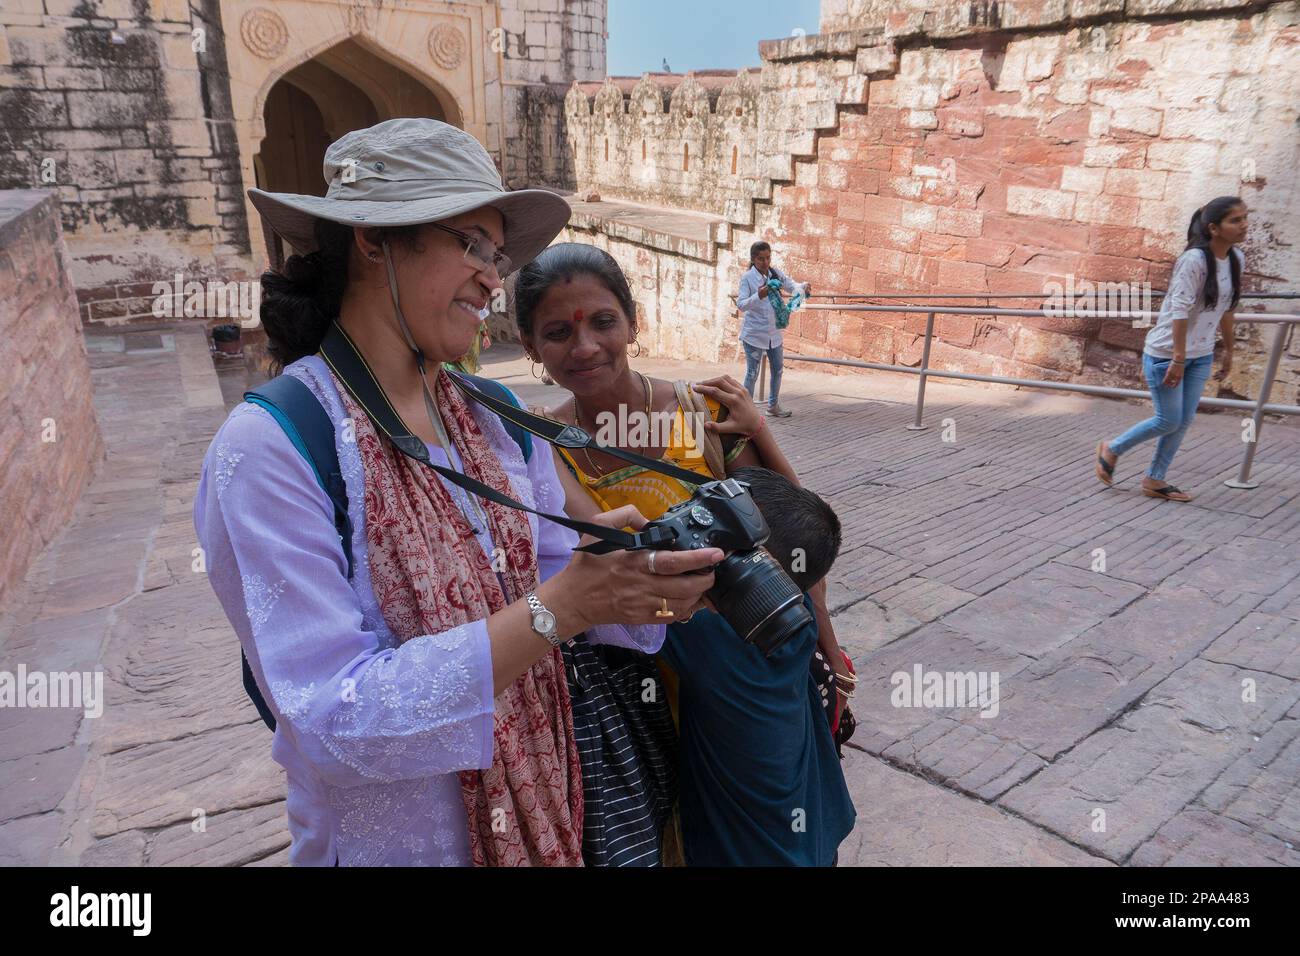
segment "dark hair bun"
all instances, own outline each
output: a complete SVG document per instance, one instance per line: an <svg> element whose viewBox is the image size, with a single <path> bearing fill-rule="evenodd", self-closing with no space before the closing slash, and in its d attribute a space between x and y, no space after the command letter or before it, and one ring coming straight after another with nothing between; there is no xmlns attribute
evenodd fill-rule
<svg viewBox="0 0 1300 956"><path fill-rule="evenodd" d="M290 256L279 272L269 270L262 275L260 315L268 337L268 351L277 370L318 350L331 322L338 316L343 292L347 284L347 260L351 229L321 220L317 225L318 249L310 254Z"/></svg>

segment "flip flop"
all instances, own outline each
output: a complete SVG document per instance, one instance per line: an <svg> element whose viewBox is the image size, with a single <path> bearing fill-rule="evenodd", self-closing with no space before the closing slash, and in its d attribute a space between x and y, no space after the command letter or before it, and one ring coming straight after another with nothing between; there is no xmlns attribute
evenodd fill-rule
<svg viewBox="0 0 1300 956"><path fill-rule="evenodd" d="M1113 484L1113 477L1114 465L1106 461L1102 453L1105 445L1104 441L1098 443L1097 450L1097 463L1095 467L1095 471L1097 476L1100 481L1109 486Z"/></svg>
<svg viewBox="0 0 1300 956"><path fill-rule="evenodd" d="M1174 486L1170 485L1166 485L1156 489L1148 488L1144 486L1142 489L1144 495L1161 499L1182 502L1187 502L1192 500L1191 496Z"/></svg>

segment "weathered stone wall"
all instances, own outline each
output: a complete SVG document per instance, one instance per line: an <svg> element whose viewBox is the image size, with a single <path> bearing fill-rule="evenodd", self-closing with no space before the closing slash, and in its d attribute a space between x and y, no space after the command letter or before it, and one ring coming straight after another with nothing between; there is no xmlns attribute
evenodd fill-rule
<svg viewBox="0 0 1300 956"><path fill-rule="evenodd" d="M57 194L51 191L0 191L0 333L6 356L0 367L0 510L6 523L0 538L0 606L26 573L30 562L67 522L84 487L105 453L92 401L90 375L75 295L68 273L68 260L60 228Z"/></svg>
<svg viewBox="0 0 1300 956"><path fill-rule="evenodd" d="M572 164L567 147L563 107L563 92L568 83L600 80L606 73L607 0L506 0L501 5L501 26L504 32L499 41L504 94L504 152L503 177L508 188L520 188L534 183L567 188L574 187Z"/></svg>
<svg viewBox="0 0 1300 956"><path fill-rule="evenodd" d="M255 279L265 259L261 223L244 194L257 181L257 157L267 133L263 110L271 87L302 64L324 62L339 68L384 119L410 111L372 66L398 69L435 95L446 118L473 133L498 160L507 183L517 187L532 181L563 182L569 162L562 147L562 98L549 85L601 78L605 70L606 0L506 0L499 4L421 0L345 2L309 0L7 0L0 10L0 188L56 188L84 321L112 323L152 317L155 282ZM328 59L337 48L347 51L342 64Z"/></svg>
<svg viewBox="0 0 1300 956"><path fill-rule="evenodd" d="M565 99L566 131L579 190L594 190L603 196L723 214L729 201L752 198L758 168L758 85L747 71L655 78L648 74L635 83L607 78L601 86L573 84Z"/></svg>
<svg viewBox="0 0 1300 956"><path fill-rule="evenodd" d="M8 53L0 69L0 111L6 119L0 135L0 187L15 188L38 186L58 189L63 224L84 320L112 322L150 313L152 282L175 275L236 277L247 271L248 234L236 142L231 123L220 13L217 0L152 0L146 4L122 0L19 0L5 4L1 17ZM195 29L205 30L206 53L193 50Z"/></svg>
<svg viewBox="0 0 1300 956"><path fill-rule="evenodd" d="M703 169L685 186L673 181L638 192L628 189L624 154L601 167L603 130L596 126L576 144L579 187L662 205L723 211L732 239L717 252L712 315L702 322L719 333L713 355L734 356L734 322L730 300L751 240L771 240L779 263L820 292L867 293L999 292L1041 294L1051 281L1147 283L1162 290L1194 209L1218 194L1241 194L1252 210L1252 234L1246 245L1248 289L1295 289L1300 266L1294 231L1300 150L1295 89L1300 88L1300 4L1228 4L1205 1L1178 5L1103 3L1001 5L999 13L935 4L875 4L823 5L823 23L852 29L764 43L755 132L757 177L739 184L740 196L719 191ZM1021 320L941 316L931 363L940 367L1040 378L1136 384L1143 331L1121 321L1083 319ZM786 347L805 354L918 365L925 317L867 313L805 313L792 323ZM1229 386L1241 394L1256 395L1271 330L1239 325L1241 351ZM1300 336L1295 336L1273 400L1294 402L1300 389ZM615 130L610 149L627 138L609 85L600 91ZM683 300L662 312L693 316L701 304ZM647 252L670 259L675 252L650 245ZM583 119L580 101L566 113Z"/></svg>

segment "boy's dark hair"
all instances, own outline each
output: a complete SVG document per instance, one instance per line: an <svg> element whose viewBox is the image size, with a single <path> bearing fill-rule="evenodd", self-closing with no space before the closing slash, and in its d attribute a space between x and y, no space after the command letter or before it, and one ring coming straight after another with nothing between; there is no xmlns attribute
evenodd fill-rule
<svg viewBox="0 0 1300 956"><path fill-rule="evenodd" d="M765 241L757 241L752 243L750 249L750 259L751 263L756 255L760 253L771 249L770 244Z"/></svg>
<svg viewBox="0 0 1300 956"><path fill-rule="evenodd" d="M806 591L828 574L839 552L842 535L840 521L832 508L812 491L798 486L782 475L766 468L747 466L736 469L731 476L748 484L752 496L769 527L771 534L765 546L801 590Z"/></svg>

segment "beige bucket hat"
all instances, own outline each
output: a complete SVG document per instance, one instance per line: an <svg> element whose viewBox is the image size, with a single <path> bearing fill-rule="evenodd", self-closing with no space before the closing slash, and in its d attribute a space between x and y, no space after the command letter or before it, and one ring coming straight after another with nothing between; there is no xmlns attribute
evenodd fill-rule
<svg viewBox="0 0 1300 956"><path fill-rule="evenodd" d="M572 210L560 195L543 189L505 190L492 159L479 141L462 129L428 118L398 118L346 134L326 148L323 169L328 188L324 197L250 189L248 195L269 226L303 255L316 249L315 220L322 219L352 226L406 226L441 220L487 205L499 209L504 219L505 243L501 251L510 257L515 268L529 262L544 250L567 224Z"/></svg>

